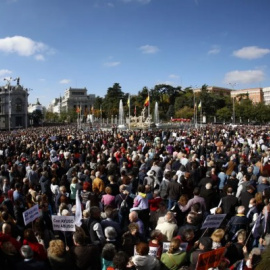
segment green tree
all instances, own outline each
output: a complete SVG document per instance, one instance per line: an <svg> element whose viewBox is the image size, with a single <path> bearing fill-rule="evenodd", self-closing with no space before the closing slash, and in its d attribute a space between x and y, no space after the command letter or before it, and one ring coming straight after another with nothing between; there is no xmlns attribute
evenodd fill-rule
<svg viewBox="0 0 270 270"><path fill-rule="evenodd" d="M192 119L194 115L194 109L187 106L184 107L180 109L175 112L175 117L177 118L181 118Z"/></svg>
<svg viewBox="0 0 270 270"><path fill-rule="evenodd" d="M125 96L121 89L121 87L119 83L115 83L113 86L108 88L107 93L104 98L103 101L102 105L102 109L104 113L104 117L109 117L112 115L118 115L119 107L119 103L120 99L124 99Z"/></svg>
<svg viewBox="0 0 270 270"><path fill-rule="evenodd" d="M217 110L216 115L218 119L219 120L223 121L223 120L227 121L231 121L230 120L232 116L232 111L231 109L227 107L223 107L223 108Z"/></svg>

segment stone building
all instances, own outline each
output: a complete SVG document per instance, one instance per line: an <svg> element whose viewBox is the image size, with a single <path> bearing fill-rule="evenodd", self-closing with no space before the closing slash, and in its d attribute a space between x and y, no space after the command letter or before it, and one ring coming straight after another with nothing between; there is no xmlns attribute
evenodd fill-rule
<svg viewBox="0 0 270 270"><path fill-rule="evenodd" d="M48 108L48 111L59 113L63 112L67 112L70 110L74 110L81 109L81 113L85 115L91 113L91 108L93 107L95 100L95 95L93 94L87 94L87 89L85 88L68 88L65 92L64 96L62 97L53 99Z"/></svg>
<svg viewBox="0 0 270 270"><path fill-rule="evenodd" d="M231 92L231 96L232 98L236 98L236 100L240 98L240 97L245 98L245 96L249 98L253 103L258 103L263 101L263 93L262 88L248 88L250 89L245 89L235 90Z"/></svg>
<svg viewBox="0 0 270 270"><path fill-rule="evenodd" d="M24 88L20 85L20 78L14 79L17 80L17 84L14 86L10 83L12 78L10 78L5 86L0 86L0 130L11 130L17 128L27 128L28 124L28 89Z"/></svg>

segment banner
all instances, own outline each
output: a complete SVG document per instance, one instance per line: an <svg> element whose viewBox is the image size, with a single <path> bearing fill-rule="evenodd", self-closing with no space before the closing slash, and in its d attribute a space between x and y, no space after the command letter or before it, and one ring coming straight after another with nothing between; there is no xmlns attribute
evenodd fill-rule
<svg viewBox="0 0 270 270"><path fill-rule="evenodd" d="M214 268L218 266L222 258L225 251L225 247L223 247L221 248L207 252L200 254L198 260L196 268L196 270L203 270L211 268Z"/></svg>
<svg viewBox="0 0 270 270"><path fill-rule="evenodd" d="M205 220L201 228L201 229L212 228L217 228L219 227L226 216L226 214L218 214L214 215L208 215Z"/></svg>
<svg viewBox="0 0 270 270"><path fill-rule="evenodd" d="M52 215L53 230L58 231L75 231L75 220L74 216L62 216Z"/></svg>
<svg viewBox="0 0 270 270"><path fill-rule="evenodd" d="M35 205L29 209L24 212L23 213L24 224L26 225L33 221L40 216L39 211L39 207L37 203L36 205Z"/></svg>
<svg viewBox="0 0 270 270"><path fill-rule="evenodd" d="M163 242L163 246L162 253L164 253L168 251L170 246L170 242ZM180 244L179 251L186 251L188 244L187 242L181 242Z"/></svg>

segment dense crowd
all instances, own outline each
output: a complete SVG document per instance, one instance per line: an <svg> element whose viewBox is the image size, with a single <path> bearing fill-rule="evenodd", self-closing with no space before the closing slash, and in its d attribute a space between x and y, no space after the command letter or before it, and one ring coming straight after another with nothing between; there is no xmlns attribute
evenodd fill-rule
<svg viewBox="0 0 270 270"><path fill-rule="evenodd" d="M143 130L84 130L71 126L29 129L0 133L0 269L43 269L64 270L73 269L84 270L88 269L117 270L134 269L140 270L179 269L196 269L202 254L209 254L214 250L224 250L214 269L269 269L270 248L270 131L267 127L211 125L199 128L188 126L177 129ZM76 216L80 209L83 217L77 223L75 232L53 230L52 215L63 216ZM26 225L22 213L38 204L39 216L34 221ZM201 229L202 225L211 215L224 216L220 224Z"/></svg>

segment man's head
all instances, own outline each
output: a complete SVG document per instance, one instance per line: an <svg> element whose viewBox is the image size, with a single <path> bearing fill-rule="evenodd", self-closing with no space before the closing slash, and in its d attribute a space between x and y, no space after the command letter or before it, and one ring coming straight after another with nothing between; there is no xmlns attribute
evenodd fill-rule
<svg viewBox="0 0 270 270"><path fill-rule="evenodd" d="M129 215L129 221L132 222L136 222L138 219L138 213L136 211L132 211Z"/></svg>
<svg viewBox="0 0 270 270"><path fill-rule="evenodd" d="M244 214L245 212L245 207L243 206L239 206L237 210L237 213L240 214Z"/></svg>
<svg viewBox="0 0 270 270"><path fill-rule="evenodd" d="M212 239L208 237L201 237L199 240L199 249L206 251L211 250L212 248Z"/></svg>
<svg viewBox="0 0 270 270"><path fill-rule="evenodd" d="M174 216L172 212L167 212L165 216L165 221L170 222L168 223L172 223L174 219Z"/></svg>

